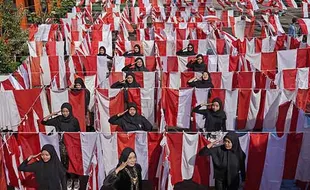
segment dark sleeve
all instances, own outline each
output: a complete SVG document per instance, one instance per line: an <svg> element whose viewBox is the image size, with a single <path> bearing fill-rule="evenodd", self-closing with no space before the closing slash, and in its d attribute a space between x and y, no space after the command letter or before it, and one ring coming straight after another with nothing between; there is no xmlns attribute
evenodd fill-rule
<svg viewBox="0 0 310 190"><path fill-rule="evenodd" d="M123 67L122 71L130 71L131 69L130 70L131 64L128 64L130 65L125 65L127 66Z"/></svg>
<svg viewBox="0 0 310 190"><path fill-rule="evenodd" d="M244 152L243 153L243 159L242 159L240 164L241 176L243 182L244 182L246 178L245 163L246 156Z"/></svg>
<svg viewBox="0 0 310 190"><path fill-rule="evenodd" d="M211 152L209 148L205 147L203 148L199 151L199 156L202 156L209 155L207 156L211 155Z"/></svg>
<svg viewBox="0 0 310 190"><path fill-rule="evenodd" d="M66 180L67 182L66 175L65 173L61 173L60 176L61 183L62 187L62 189L67 189L67 185Z"/></svg>
<svg viewBox="0 0 310 190"><path fill-rule="evenodd" d="M80 130L80 128L79 121L75 118L74 124L75 132L79 132Z"/></svg>
<svg viewBox="0 0 310 190"><path fill-rule="evenodd" d="M107 59L113 60L112 59L114 58L111 56L107 55Z"/></svg>
<svg viewBox="0 0 310 190"><path fill-rule="evenodd" d="M117 175L114 169L112 172L111 171L107 177L106 175L106 179L105 177L103 184L103 187L114 187L115 183L120 180L120 171Z"/></svg>
<svg viewBox="0 0 310 190"><path fill-rule="evenodd" d="M122 118L117 116L117 114L109 118L108 122L113 125L119 125L119 127L122 123Z"/></svg>
<svg viewBox="0 0 310 190"><path fill-rule="evenodd" d="M142 169L140 165L138 163L137 166L137 171L139 178L139 189L143 190L141 189L143 189L142 184Z"/></svg>
<svg viewBox="0 0 310 190"><path fill-rule="evenodd" d="M25 160L24 160L18 168L19 171L28 172L33 172L37 171L38 167L38 163L37 162L31 163L33 164L28 164L29 161L27 160L28 158Z"/></svg>
<svg viewBox="0 0 310 190"><path fill-rule="evenodd" d="M130 54L127 50L123 55L124 56L130 56Z"/></svg>
<svg viewBox="0 0 310 190"><path fill-rule="evenodd" d="M142 117L143 126L142 127L144 131L152 131L153 126L152 125L144 116L140 116Z"/></svg>
<svg viewBox="0 0 310 190"><path fill-rule="evenodd" d="M191 87L196 87L196 85L195 81L191 81L193 82L187 82L187 84Z"/></svg>
<svg viewBox="0 0 310 190"><path fill-rule="evenodd" d="M120 88L124 87L124 84L118 81L116 82L110 86L112 87L110 88Z"/></svg>
<svg viewBox="0 0 310 190"><path fill-rule="evenodd" d="M208 109L201 110L199 109L203 106L199 105L195 107L192 111L192 112L204 115L206 115L210 112L209 111Z"/></svg>
<svg viewBox="0 0 310 190"><path fill-rule="evenodd" d="M179 55L185 55L183 50L180 50L176 52L176 56L177 55L181 56Z"/></svg>
<svg viewBox="0 0 310 190"><path fill-rule="evenodd" d="M187 68L192 69L194 68L194 65L192 61L189 61L186 66Z"/></svg>
<svg viewBox="0 0 310 190"><path fill-rule="evenodd" d="M60 124L59 125L58 115L57 117L50 119L49 119L46 121L45 122L42 118L41 124L44 125L55 126L58 131L58 127Z"/></svg>
<svg viewBox="0 0 310 190"><path fill-rule="evenodd" d="M199 151L199 155L202 156L207 155L212 157L212 160L215 165L220 166L220 162L221 162L218 158L218 154L221 152L219 152L221 148L219 145L218 147L214 147L209 149L210 148L205 147Z"/></svg>
<svg viewBox="0 0 310 190"><path fill-rule="evenodd" d="M226 119L227 118L223 119L222 123L222 127L221 127L223 132L226 132L227 131L226 126Z"/></svg>

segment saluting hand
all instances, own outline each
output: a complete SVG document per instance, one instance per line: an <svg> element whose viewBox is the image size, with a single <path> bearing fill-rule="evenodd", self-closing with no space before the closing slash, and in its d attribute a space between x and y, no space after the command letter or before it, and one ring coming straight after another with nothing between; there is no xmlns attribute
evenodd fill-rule
<svg viewBox="0 0 310 190"><path fill-rule="evenodd" d="M34 158L36 158L37 161L39 161L39 159L37 157L41 155L41 151L39 154L35 155L30 155L27 160L29 161Z"/></svg>
<svg viewBox="0 0 310 190"><path fill-rule="evenodd" d="M127 108L124 112L117 114L118 118L119 117L125 114L128 110Z"/></svg>
<svg viewBox="0 0 310 190"><path fill-rule="evenodd" d="M118 168L117 167L115 171L116 173L116 174L120 171L124 169L127 165L128 164L127 161L126 162L122 162L122 163Z"/></svg>

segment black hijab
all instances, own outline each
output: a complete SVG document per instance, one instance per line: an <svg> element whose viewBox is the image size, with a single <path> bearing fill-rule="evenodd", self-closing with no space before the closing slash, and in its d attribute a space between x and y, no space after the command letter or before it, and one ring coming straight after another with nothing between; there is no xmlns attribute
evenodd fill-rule
<svg viewBox="0 0 310 190"><path fill-rule="evenodd" d="M227 176L227 184L229 185L234 181L239 179L239 172L244 166L245 158L245 154L241 148L239 140L239 135L234 132L229 132L225 135L224 140L229 139L232 143L232 148L228 150L225 147L225 145L222 145L221 148L223 150L222 161L222 167L225 167Z"/></svg>
<svg viewBox="0 0 310 190"><path fill-rule="evenodd" d="M130 102L127 104L127 108L128 110L123 117L126 122L134 125L138 125L140 122L141 124L140 120L140 116L137 112L137 107L136 103L132 102ZM134 108L136 111L135 115L133 115L133 116L129 114L129 110L130 108Z"/></svg>
<svg viewBox="0 0 310 190"><path fill-rule="evenodd" d="M76 92L81 90L77 89L76 90L76 84L80 84L82 88L83 90L84 88L85 94L85 115L87 112L90 101L90 92L86 87L85 83L84 82L81 78L76 78L74 82L74 87L75 89L72 90Z"/></svg>
<svg viewBox="0 0 310 190"><path fill-rule="evenodd" d="M126 79L125 84L126 82L126 87L131 88L137 88L141 86L136 82L136 81L134 73L130 72L127 72L126 75ZM128 82L127 79L128 76L132 76L133 78L133 82L131 83Z"/></svg>
<svg viewBox="0 0 310 190"><path fill-rule="evenodd" d="M192 46L193 47L191 51L190 51L187 49L188 54L195 55L194 46L192 43L189 43L187 47L190 46Z"/></svg>
<svg viewBox="0 0 310 190"><path fill-rule="evenodd" d="M226 119L226 114L224 110L223 109L223 104L221 99L219 98L215 98L212 100L212 104L213 103L217 102L218 103L220 107L218 111L214 112L213 110L211 111L212 115L212 116L217 117L223 119L227 120Z"/></svg>
<svg viewBox="0 0 310 190"><path fill-rule="evenodd" d="M63 103L61 107L61 111L62 110L65 108L67 108L69 111L69 115L66 117L65 118L62 114L60 117L60 121L66 123L67 123L71 122L74 117L72 111L72 107L70 103Z"/></svg>
<svg viewBox="0 0 310 190"><path fill-rule="evenodd" d="M36 180L39 185L40 189L45 189L43 188L57 190L64 189L66 188L62 182L64 179L66 175L66 171L59 159L57 155L56 151L53 145L49 144L47 144L42 147L41 153L44 150L48 152L51 156L49 161L45 162L41 159L39 162L40 170L36 173L35 174Z"/></svg>
<svg viewBox="0 0 310 190"><path fill-rule="evenodd" d="M118 165L117 166L117 167L121 165L122 163L127 161L130 154L131 152L132 154L132 152L136 155L135 151L131 148L130 147L126 147L125 150L124 148L120 156Z"/></svg>
<svg viewBox="0 0 310 190"><path fill-rule="evenodd" d="M145 66L143 59L140 57L139 57L135 59L135 69L133 70L138 71L148 71L148 70ZM140 68L137 64L137 61L140 60L142 61L142 65Z"/></svg>
<svg viewBox="0 0 310 190"><path fill-rule="evenodd" d="M140 50L138 52L134 51L134 54L137 55L141 55L141 49L139 45L137 44L135 45L134 46L134 50L136 47Z"/></svg>
<svg viewBox="0 0 310 190"><path fill-rule="evenodd" d="M206 69L206 65L203 59L203 55L202 54L198 54L196 57L196 59L200 57L202 58L202 63L199 64L197 60L193 63L193 71L205 71Z"/></svg>

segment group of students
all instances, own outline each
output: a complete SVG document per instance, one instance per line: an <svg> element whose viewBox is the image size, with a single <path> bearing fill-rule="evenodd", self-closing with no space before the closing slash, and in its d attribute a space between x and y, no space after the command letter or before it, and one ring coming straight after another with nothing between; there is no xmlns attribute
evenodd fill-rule
<svg viewBox="0 0 310 190"><path fill-rule="evenodd" d="M238 190L239 187L242 186L246 178L245 165L245 154L241 148L239 141L238 134L230 132L225 135L223 140L223 144L210 143L200 151L198 156L211 156L213 161L215 184L215 190ZM21 171L34 173L39 190L60 190L67 189L66 170L59 158L53 145L47 144L42 147L40 154L30 156L25 160L22 163L18 168ZM143 190L142 177L142 168L137 162L137 156L135 152L132 148L127 147L122 150L117 166L105 177L101 190L112 188L118 190ZM240 184L240 178L242 182Z"/></svg>

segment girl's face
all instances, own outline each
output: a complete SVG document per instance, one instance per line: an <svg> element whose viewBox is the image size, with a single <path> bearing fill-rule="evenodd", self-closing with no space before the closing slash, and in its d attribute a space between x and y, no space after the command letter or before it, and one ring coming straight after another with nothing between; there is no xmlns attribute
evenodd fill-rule
<svg viewBox="0 0 310 190"><path fill-rule="evenodd" d="M128 159L127 160L127 165L131 167L135 166L136 162L137 161L136 156L134 152L131 152L129 155Z"/></svg>
<svg viewBox="0 0 310 190"><path fill-rule="evenodd" d="M81 89L82 88L81 84L77 83L75 85L76 90L77 89Z"/></svg>
<svg viewBox="0 0 310 190"><path fill-rule="evenodd" d="M143 63L141 59L139 59L136 61L136 64L138 67L142 67L143 65Z"/></svg>
<svg viewBox="0 0 310 190"><path fill-rule="evenodd" d="M212 105L212 110L215 112L219 110L220 108L220 106L218 102L214 102Z"/></svg>
<svg viewBox="0 0 310 190"><path fill-rule="evenodd" d="M207 72L204 72L202 75L202 79L204 80L208 80L209 78L209 76Z"/></svg>
<svg viewBox="0 0 310 190"><path fill-rule="evenodd" d="M193 51L193 46L192 45L188 45L187 50L188 51Z"/></svg>
<svg viewBox="0 0 310 190"><path fill-rule="evenodd" d="M126 79L128 83L132 84L131 83L133 82L133 78L130 74Z"/></svg>
<svg viewBox="0 0 310 190"><path fill-rule="evenodd" d="M225 148L228 150L232 149L233 144L232 143L230 139L226 138L225 137L224 142Z"/></svg>
<svg viewBox="0 0 310 190"><path fill-rule="evenodd" d="M104 48L100 48L99 50L99 54L103 54L101 55L105 54L105 52Z"/></svg>
<svg viewBox="0 0 310 190"><path fill-rule="evenodd" d="M131 116L134 116L136 113L136 109L134 107L130 107L128 111Z"/></svg>
<svg viewBox="0 0 310 190"><path fill-rule="evenodd" d="M140 51L140 48L137 46L134 47L134 52L137 53L141 52Z"/></svg>
<svg viewBox="0 0 310 190"><path fill-rule="evenodd" d="M45 163L48 162L51 158L51 156L48 151L44 150L41 152L41 157L44 163L45 161Z"/></svg>
<svg viewBox="0 0 310 190"><path fill-rule="evenodd" d="M69 116L70 113L68 109L67 108L63 108L61 111L62 114L65 118Z"/></svg>
<svg viewBox="0 0 310 190"><path fill-rule="evenodd" d="M199 56L198 58L197 56L197 63L199 64L203 63L203 57Z"/></svg>

